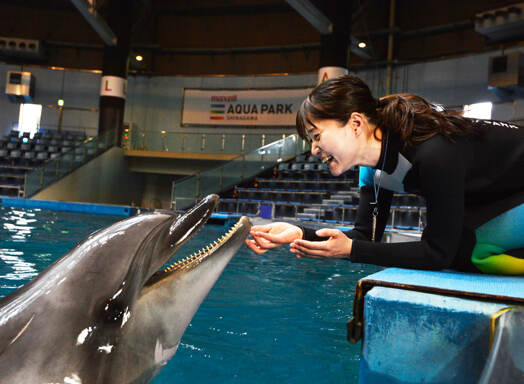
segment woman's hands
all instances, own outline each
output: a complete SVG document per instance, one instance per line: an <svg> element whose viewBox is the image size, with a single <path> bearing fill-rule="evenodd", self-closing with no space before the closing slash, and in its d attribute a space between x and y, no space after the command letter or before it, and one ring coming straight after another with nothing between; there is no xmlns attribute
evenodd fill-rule
<svg viewBox="0 0 524 384"><path fill-rule="evenodd" d="M290 252L295 253L297 257L322 258L344 258L349 259L352 247L352 240L345 235L342 231L335 229L324 228L316 231L316 235L320 237L327 237L326 241L308 241L300 239L295 240L290 246Z"/></svg>
<svg viewBox="0 0 524 384"><path fill-rule="evenodd" d="M276 248L302 238L303 234L300 228L291 224L283 222L275 222L265 225L253 226L250 231L251 239L246 239L246 245L257 254L262 254L273 248Z"/></svg>
<svg viewBox="0 0 524 384"><path fill-rule="evenodd" d="M252 239L246 239L246 245L252 250L259 255L264 253L271 249L290 243L290 252L294 253L297 257L325 258L349 258L352 246L352 240L346 236L343 232L337 229L330 229L326 228L318 230L316 233L319 237L326 237L326 241L310 241L302 240L303 233L299 227L285 222L275 222L266 225L252 226L250 233Z"/></svg>

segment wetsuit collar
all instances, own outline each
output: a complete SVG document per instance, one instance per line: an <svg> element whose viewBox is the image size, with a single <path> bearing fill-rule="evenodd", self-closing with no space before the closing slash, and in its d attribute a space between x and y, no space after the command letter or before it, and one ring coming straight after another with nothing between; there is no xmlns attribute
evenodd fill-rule
<svg viewBox="0 0 524 384"><path fill-rule="evenodd" d="M387 148L387 154L386 151L385 141L382 141L380 157L376 165L371 168L375 169L379 169L382 165L384 161L384 157L386 157L384 165L384 171L390 174L396 169L398 161L398 154L402 146L400 138L398 134L390 132L389 142ZM383 137L386 137L387 133L383 130Z"/></svg>

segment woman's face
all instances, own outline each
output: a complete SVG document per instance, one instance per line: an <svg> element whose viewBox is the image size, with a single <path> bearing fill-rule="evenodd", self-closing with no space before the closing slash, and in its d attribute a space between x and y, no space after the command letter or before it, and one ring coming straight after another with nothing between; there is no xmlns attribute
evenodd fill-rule
<svg viewBox="0 0 524 384"><path fill-rule="evenodd" d="M314 156L318 157L324 162L328 164L331 173L336 177L346 171L351 167L358 164L358 159L360 147L360 138L355 129L352 129L352 119L350 119L346 125L342 126L336 120L330 120L312 121L313 125L307 126L307 132L311 142L311 152Z"/></svg>

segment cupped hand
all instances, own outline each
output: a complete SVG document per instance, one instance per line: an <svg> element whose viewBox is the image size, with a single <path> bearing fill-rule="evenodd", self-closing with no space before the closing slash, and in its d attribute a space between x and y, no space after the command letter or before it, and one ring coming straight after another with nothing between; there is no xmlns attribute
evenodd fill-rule
<svg viewBox="0 0 524 384"><path fill-rule="evenodd" d="M345 235L342 231L335 229L324 228L316 231L317 236L322 237L327 237L326 241L308 241L300 239L295 240L290 245L290 252L295 253L297 257L322 258L344 258L349 259L352 247L352 240Z"/></svg>
<svg viewBox="0 0 524 384"><path fill-rule="evenodd" d="M270 224L253 226L250 231L251 239L247 238L245 242L247 246L257 254L262 254L271 249L276 248L302 238L303 234L301 229L297 226L283 222L275 222Z"/></svg>

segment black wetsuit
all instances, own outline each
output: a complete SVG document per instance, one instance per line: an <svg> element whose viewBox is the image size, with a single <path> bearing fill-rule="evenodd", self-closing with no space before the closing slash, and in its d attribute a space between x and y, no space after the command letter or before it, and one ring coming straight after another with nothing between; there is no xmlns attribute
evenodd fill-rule
<svg viewBox="0 0 524 384"><path fill-rule="evenodd" d="M353 242L350 258L352 262L420 269L442 269L449 268L465 271L477 271L470 258L476 241L474 230L491 219L508 210L524 203L524 127L502 122L474 120L475 129L479 132L478 137L456 137L454 142L439 134L414 147L404 148L399 136L389 134L387 149L384 144L376 168L361 167L361 185L360 200L354 229L345 233ZM378 200L378 213L375 239L381 239L388 219L393 192L414 193L425 197L427 202L427 225L422 234L421 241L402 243L385 243L371 242L372 218L374 195L373 182L377 183L381 165L385 163ZM304 228L304 240L326 240L316 236L314 229Z"/></svg>

